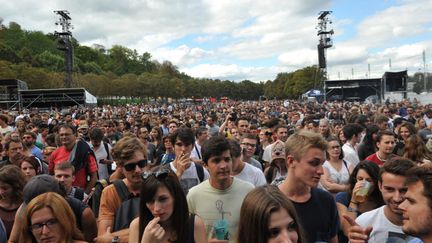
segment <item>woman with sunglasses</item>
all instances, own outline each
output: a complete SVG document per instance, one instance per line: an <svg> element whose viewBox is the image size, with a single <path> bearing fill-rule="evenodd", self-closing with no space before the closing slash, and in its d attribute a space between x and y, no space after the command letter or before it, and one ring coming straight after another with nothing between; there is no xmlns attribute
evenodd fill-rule
<svg viewBox="0 0 432 243"><path fill-rule="evenodd" d="M130 226L129 242L139 242L144 243L163 242L198 243L207 242L205 232L205 227L202 219L195 215L189 213L186 197L175 173L170 170L163 167L157 167L151 172L146 172L142 173L143 181L140 194L141 201L139 218L134 219Z"/></svg>
<svg viewBox="0 0 432 243"><path fill-rule="evenodd" d="M56 193L52 192L48 192L38 196L31 200L27 206L24 214L24 218L20 242L27 243L41 242L62 243L84 243L84 237L77 227L75 222L76 220L73 212L69 205L63 197Z"/></svg>

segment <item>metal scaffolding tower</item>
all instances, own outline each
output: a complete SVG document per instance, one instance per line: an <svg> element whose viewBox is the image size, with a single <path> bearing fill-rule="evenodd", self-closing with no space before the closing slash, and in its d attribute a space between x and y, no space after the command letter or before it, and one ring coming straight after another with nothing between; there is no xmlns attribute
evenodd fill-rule
<svg viewBox="0 0 432 243"><path fill-rule="evenodd" d="M64 10L58 10L53 12L59 15L59 20L54 24L62 26L62 31L60 32L55 31L54 33L58 38L58 44L57 49L58 49L64 52L65 64L65 72L64 85L66 89L72 87L72 83L73 61L73 47L71 42L72 34L70 30L74 27L70 24L71 19L68 11Z"/></svg>

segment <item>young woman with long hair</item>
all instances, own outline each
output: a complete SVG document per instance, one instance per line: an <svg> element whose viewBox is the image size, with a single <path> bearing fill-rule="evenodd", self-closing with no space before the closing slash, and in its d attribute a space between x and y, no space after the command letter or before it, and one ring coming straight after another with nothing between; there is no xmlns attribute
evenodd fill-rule
<svg viewBox="0 0 432 243"><path fill-rule="evenodd" d="M153 243L154 242L172 242L187 243L191 242L202 243L207 242L204 223L199 216L189 213L186 197L178 179L174 172L164 167L156 167L150 172L144 172L142 176L144 181L143 181L140 194L140 216L132 221L130 227L129 242Z"/></svg>
<svg viewBox="0 0 432 243"><path fill-rule="evenodd" d="M298 217L295 208L291 202L276 186L270 185L266 185L264 186L258 187L248 193L243 202L240 213L240 218L236 242L241 243L263 243L284 242L301 243L305 242L303 231L300 226Z"/></svg>

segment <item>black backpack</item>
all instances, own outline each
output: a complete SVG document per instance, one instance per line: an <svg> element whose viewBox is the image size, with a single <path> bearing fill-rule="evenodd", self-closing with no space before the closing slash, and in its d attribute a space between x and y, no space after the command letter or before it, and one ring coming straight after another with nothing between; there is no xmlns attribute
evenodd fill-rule
<svg viewBox="0 0 432 243"><path fill-rule="evenodd" d="M133 219L139 216L140 196L136 196L129 192L127 187L123 181L124 180L115 180L113 184L121 200L121 205L116 211L114 222L113 232L128 228L130 224Z"/></svg>
<svg viewBox="0 0 432 243"><path fill-rule="evenodd" d="M91 197L88 202L88 205L92 207L91 208L96 218L98 217L100 204L100 200L102 193L103 189L110 184L110 181L108 180L103 179L97 181L94 187L94 190L92 195L90 195Z"/></svg>

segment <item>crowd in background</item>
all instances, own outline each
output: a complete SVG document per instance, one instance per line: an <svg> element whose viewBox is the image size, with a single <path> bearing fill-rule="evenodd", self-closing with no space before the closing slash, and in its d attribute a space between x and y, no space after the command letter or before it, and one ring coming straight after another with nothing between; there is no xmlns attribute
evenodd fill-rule
<svg viewBox="0 0 432 243"><path fill-rule="evenodd" d="M45 239L65 239L69 242L157 242L211 242L216 239L228 242L267 242L281 238L287 240L273 242L367 242L383 242L390 237L390 231L406 242L427 239L403 226L407 210L405 192L413 197L409 186L419 182L430 170L432 163L432 105L407 99L399 102L388 102L381 104L345 102L254 101L214 103L154 103L135 105L91 107L73 107L66 109L12 111L2 110L0 116L0 243L2 230L9 242L41 242ZM118 217L124 207L139 207L124 227ZM248 224L258 213L267 214L267 221L262 223L266 229L258 229L260 224ZM271 214L289 220L273 227ZM375 217L369 214L382 208L387 222L379 211ZM369 190L362 199L358 193L365 187ZM221 236L218 226L225 224L225 230ZM156 204L161 206L163 213L157 214ZM129 199L130 194L137 198L136 203ZM367 228L372 221L375 225L374 229ZM126 192L126 200L122 196L121 189ZM310 168L302 167L303 160ZM256 231L270 231L263 235ZM68 208L65 213L58 208ZM183 226L173 226L172 221Z"/></svg>

